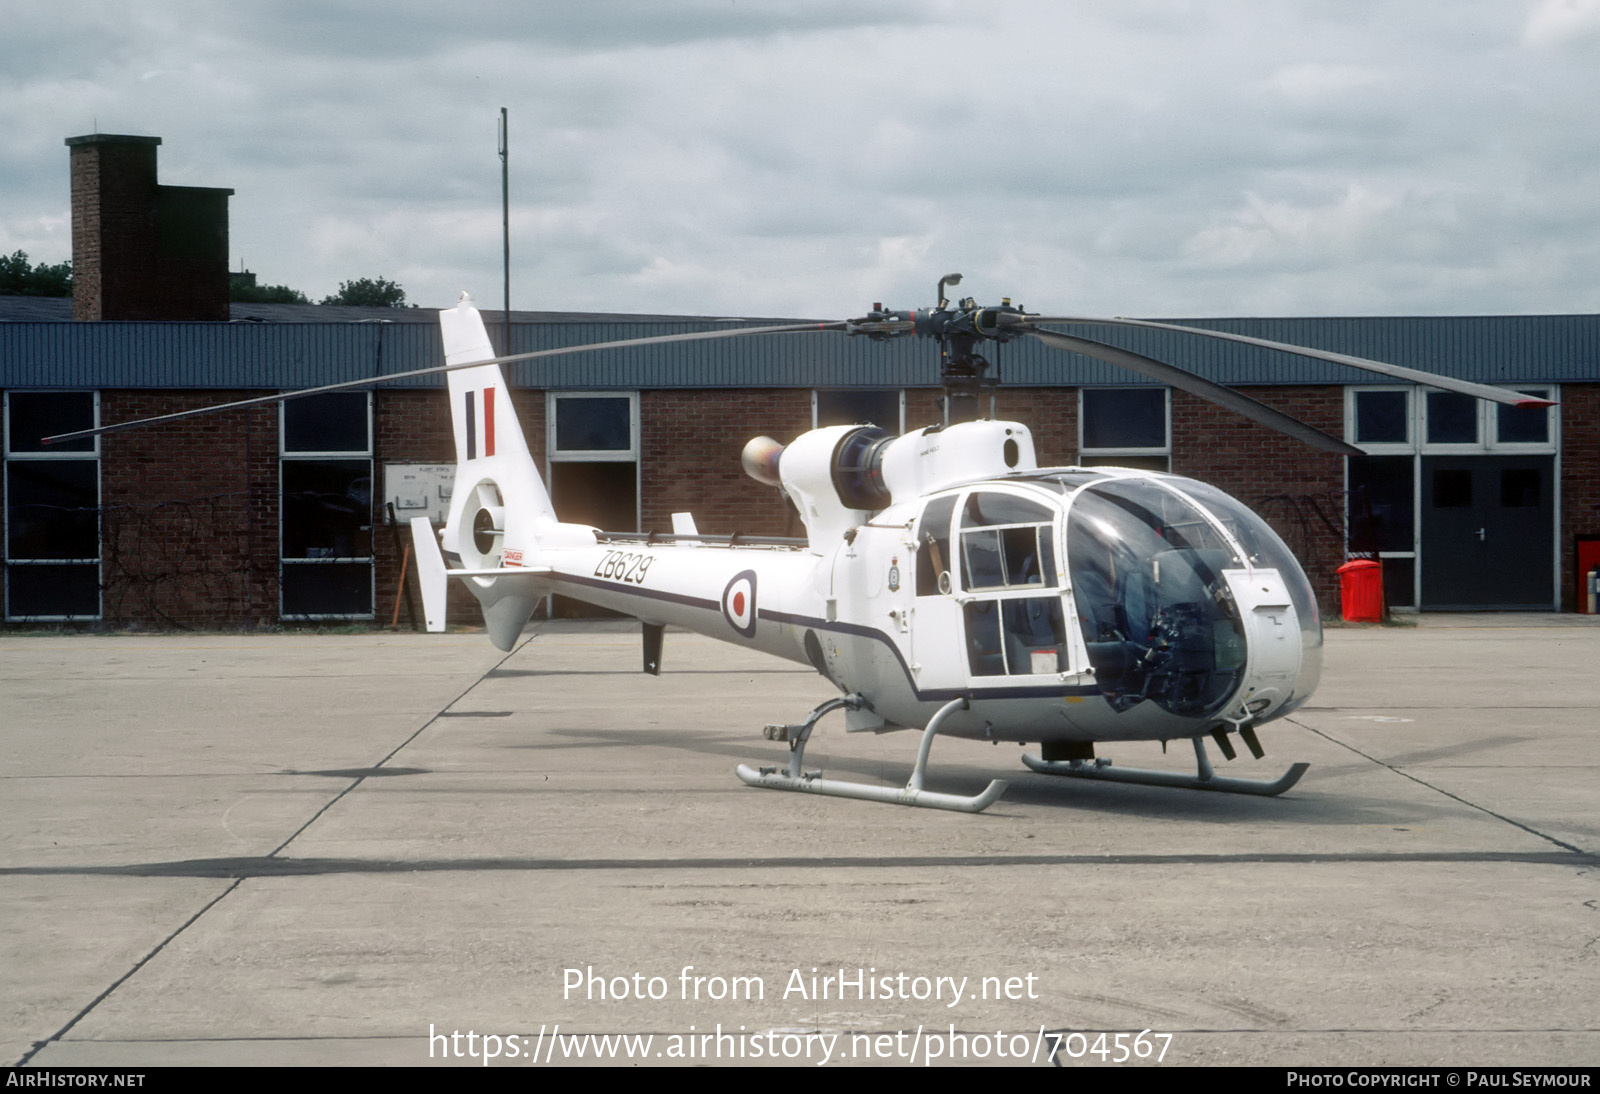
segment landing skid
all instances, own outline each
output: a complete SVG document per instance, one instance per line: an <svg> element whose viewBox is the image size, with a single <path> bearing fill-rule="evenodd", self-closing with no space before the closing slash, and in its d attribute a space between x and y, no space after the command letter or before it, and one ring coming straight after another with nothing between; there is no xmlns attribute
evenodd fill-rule
<svg viewBox="0 0 1600 1094"><path fill-rule="evenodd" d="M1263 796L1278 796L1297 783L1309 767L1308 763L1295 763L1279 779L1272 781L1242 779L1215 775L1201 739L1197 736L1193 741L1199 771L1195 776L1155 770L1113 767L1107 760L1083 760L1049 761L1027 754L1022 755L1022 762L1032 770L1040 773L1072 777Z"/></svg>
<svg viewBox="0 0 1600 1094"><path fill-rule="evenodd" d="M975 813L984 810L1001 796L1008 784L1002 780L995 780L980 794L969 797L923 790L923 780L933 738L949 715L968 706L965 699L955 699L943 706L929 722L923 733L915 766L905 788L896 788L844 781L822 779L819 772L803 772L804 748L815 725L826 714L837 709L861 709L865 702L857 694L825 701L800 725L774 725L766 727L769 739L788 740L792 758L784 771L769 766L756 770L742 764L736 768L736 774L746 785L905 805Z"/></svg>

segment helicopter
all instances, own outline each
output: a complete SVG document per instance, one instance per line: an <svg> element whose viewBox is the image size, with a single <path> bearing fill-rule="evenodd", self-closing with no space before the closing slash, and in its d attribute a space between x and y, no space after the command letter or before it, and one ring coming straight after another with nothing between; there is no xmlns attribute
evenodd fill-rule
<svg viewBox="0 0 1600 1094"><path fill-rule="evenodd" d="M839 690L798 722L768 724L764 736L790 746L787 765L735 768L749 786L968 812L981 812L1001 797L1008 783L997 778L975 796L926 789L930 747L938 735L1039 745L1022 762L1035 773L1272 797L1294 787L1309 765L1297 762L1275 781L1218 776L1205 749L1206 737L1231 761L1235 737L1260 759L1259 727L1304 705L1319 681L1323 645L1315 592L1293 553L1260 516L1216 487L1171 474L1105 466L1040 468L1027 425L981 417L983 394L998 382L979 347L1025 337L1111 363L1205 398L1325 451L1351 456L1360 450L1251 398L1165 362L1048 327L1094 324L1160 329L1239 342L1330 361L1516 406L1548 406L1549 400L1371 360L1231 333L1144 320L1038 315L1004 300L996 307L945 298L954 273L939 279L936 307L899 312L876 305L859 319L721 329L497 356L470 296L439 312L446 364L387 376L385 380L446 371L458 463L448 516L441 530L420 516L410 524L428 631L443 631L448 582L460 580L478 601L491 642L510 651L541 600L554 593L635 618L642 624L643 671L660 673L666 627L678 627L811 666ZM691 513L674 513L671 533L609 532L559 519L516 418L502 365L513 361L652 343L827 331L877 340L924 337L940 343L944 421L897 436L867 423L816 428L787 442L754 437L741 454L746 473L792 500L807 533L803 538L701 535ZM921 729L918 756L904 788L830 779L804 767L804 749L819 721L837 710L850 733ZM1118 767L1094 751L1098 743L1186 740L1194 746L1196 774ZM47 438L59 441L227 409L373 384L369 378Z"/></svg>

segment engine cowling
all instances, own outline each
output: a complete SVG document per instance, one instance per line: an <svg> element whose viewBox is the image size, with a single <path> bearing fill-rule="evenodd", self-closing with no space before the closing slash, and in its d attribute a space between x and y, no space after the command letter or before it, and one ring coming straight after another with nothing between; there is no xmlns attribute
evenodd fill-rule
<svg viewBox="0 0 1600 1094"><path fill-rule="evenodd" d="M996 478L1038 466L1029 429L1015 422L977 421L942 427L931 427L895 437L874 426L835 426L809 431L785 447L763 436L746 445L742 459L746 471L759 481L779 484L798 507L814 549L820 550L889 505L960 483Z"/></svg>

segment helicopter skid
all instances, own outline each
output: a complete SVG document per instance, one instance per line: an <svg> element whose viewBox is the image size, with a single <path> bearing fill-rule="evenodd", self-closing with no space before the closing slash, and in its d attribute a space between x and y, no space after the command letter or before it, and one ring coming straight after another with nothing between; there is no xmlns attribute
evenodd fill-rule
<svg viewBox="0 0 1600 1094"><path fill-rule="evenodd" d="M786 770L770 767L755 769L741 763L735 773L747 785L763 788L797 791L902 805L976 813L985 809L1002 795L1008 784L1003 780L993 780L985 790L972 797L923 790L923 779L933 738L946 719L957 711L967 709L968 703L964 698L955 699L941 707L924 729L915 766L905 788L896 788L844 781L822 779L819 772L803 772L804 749L812 730L823 715L835 709L861 709L866 704L860 695L830 699L818 706L803 724L791 726L768 725L766 732L768 739L789 741L792 755Z"/></svg>
<svg viewBox="0 0 1600 1094"><path fill-rule="evenodd" d="M793 776L772 767L755 770L741 763L736 769L737 776L747 785L765 788L804 792L917 807L936 808L971 813L980 812L1000 798L1008 784L1003 780L993 780L982 793L971 796L934 792L911 787L896 788L820 778L816 772Z"/></svg>
<svg viewBox="0 0 1600 1094"><path fill-rule="evenodd" d="M1263 796L1278 796L1294 786L1309 768L1309 763L1295 763L1279 778L1271 781L1234 778L1215 775L1199 737L1193 739L1198 767L1196 776L1156 770L1115 767L1105 760L1086 760L1049 761L1027 754L1022 755L1022 763L1035 772L1060 776Z"/></svg>

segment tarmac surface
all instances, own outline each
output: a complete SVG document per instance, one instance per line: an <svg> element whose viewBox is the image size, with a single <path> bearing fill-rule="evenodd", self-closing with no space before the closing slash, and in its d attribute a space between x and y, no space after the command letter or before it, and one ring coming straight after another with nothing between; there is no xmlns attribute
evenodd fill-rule
<svg viewBox="0 0 1600 1094"><path fill-rule="evenodd" d="M638 631L621 624L540 625L507 657L478 635L0 637L0 1061L53 1066L204 1064L477 1064L490 1047L504 1064L639 1062L840 1064L1021 1063L1172 1065L1596 1065L1600 1059L1600 630L1585 616L1424 616L1411 626L1329 629L1323 685L1306 709L1261 729L1267 760L1214 761L1221 773L1273 778L1293 760L1313 764L1301 784L1276 800L1063 779L1026 772L1014 746L938 740L927 786L971 794L996 775L1012 782L1001 801L979 817L742 787L735 763L783 764L787 747L761 738L764 722L797 721L832 688L810 671L686 634L668 633L662 677L641 674ZM902 785L917 752L915 734L848 735L836 714L818 727L806 764L830 777ZM1101 750L1122 765L1192 770L1189 748L1150 745Z"/></svg>

